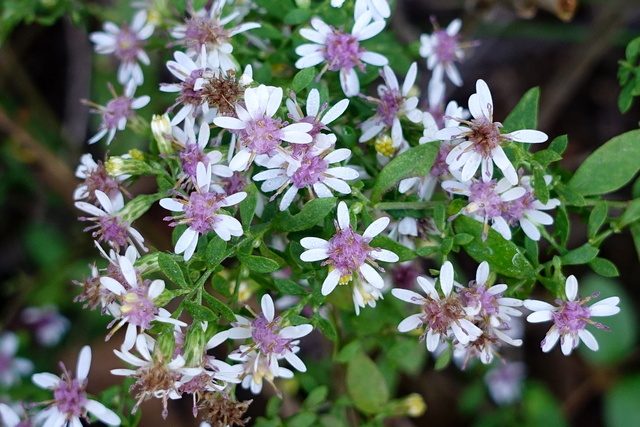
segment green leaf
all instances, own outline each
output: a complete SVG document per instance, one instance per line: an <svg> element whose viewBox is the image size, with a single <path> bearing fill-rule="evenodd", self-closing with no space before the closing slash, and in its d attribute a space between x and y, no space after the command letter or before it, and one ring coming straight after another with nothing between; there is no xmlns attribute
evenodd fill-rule
<svg viewBox="0 0 640 427"><path fill-rule="evenodd" d="M578 169L569 182L569 187L581 195L596 195L609 193L619 189L630 181L640 169L640 130L634 130L613 138L601 146L586 159Z"/></svg>
<svg viewBox="0 0 640 427"><path fill-rule="evenodd" d="M291 86L291 90L296 93L300 92L308 86L314 79L317 74L315 67L311 67L300 70L294 77Z"/></svg>
<svg viewBox="0 0 640 427"><path fill-rule="evenodd" d="M435 362L434 369L437 371L442 370L448 366L451 361L452 357L452 351L450 346L447 346L447 347L443 352L438 355Z"/></svg>
<svg viewBox="0 0 640 427"><path fill-rule="evenodd" d="M410 177L425 176L429 173L439 150L438 144L428 143L414 147L399 155L390 162L382 169L375 182L372 190L371 201L374 204L380 201L384 192L396 186L402 180Z"/></svg>
<svg viewBox="0 0 640 427"><path fill-rule="evenodd" d="M438 245L431 245L427 246L424 246L419 248L415 251L419 256L424 257L429 257L435 254L436 253L440 252L440 246Z"/></svg>
<svg viewBox="0 0 640 427"><path fill-rule="evenodd" d="M308 10L304 9L294 9L287 13L282 21L287 25L297 25L305 23L309 21L312 13ZM305 85L303 88L307 86ZM294 82L295 84L295 77Z"/></svg>
<svg viewBox="0 0 640 427"><path fill-rule="evenodd" d="M226 249L227 243L218 236L214 235L209 242L206 249L205 254L205 259L208 268L213 268L218 265L224 260L225 251Z"/></svg>
<svg viewBox="0 0 640 427"><path fill-rule="evenodd" d="M242 226L244 230L248 230L254 217L258 199L258 191L254 183L250 183L252 184L247 185L243 191L247 192L247 197L238 205Z"/></svg>
<svg viewBox="0 0 640 427"><path fill-rule="evenodd" d="M212 322L217 320L219 316L216 315L213 311L208 308L198 304L196 304L191 301L185 299L182 303L185 308L187 312L194 320Z"/></svg>
<svg viewBox="0 0 640 427"><path fill-rule="evenodd" d="M183 272L178 264L173 257L165 253L159 253L158 258L158 264L161 271L166 275L168 279L182 288L188 288Z"/></svg>
<svg viewBox="0 0 640 427"><path fill-rule="evenodd" d="M568 215L565 206L561 205L557 210L555 221L555 229L553 235L558 237L560 245L564 246L566 247L570 231L570 223Z"/></svg>
<svg viewBox="0 0 640 427"><path fill-rule="evenodd" d="M358 340L354 340L342 348L336 357L336 361L342 363L346 363L353 359L355 356L361 352L361 345Z"/></svg>
<svg viewBox="0 0 640 427"><path fill-rule="evenodd" d="M378 235L370 242L370 246L374 248L378 247L389 250L399 256L399 262L409 261L415 259L417 256L415 252L411 249L405 246L386 236L382 235Z"/></svg>
<svg viewBox="0 0 640 427"><path fill-rule="evenodd" d="M359 353L349 361L347 366L346 381L347 392L357 409L368 414L377 414L389 400L389 392L382 374L376 364L367 356L363 353Z"/></svg>
<svg viewBox="0 0 640 427"><path fill-rule="evenodd" d="M329 391L328 386L322 385L313 390L307 397L303 402L303 406L308 409L313 411L315 410L326 401Z"/></svg>
<svg viewBox="0 0 640 427"><path fill-rule="evenodd" d="M280 292L284 295L299 296L305 296L310 292L297 283L292 280L286 279L275 278L274 283L279 292Z"/></svg>
<svg viewBox="0 0 640 427"><path fill-rule="evenodd" d="M540 167L536 167L533 172L534 172L533 187L535 194L541 203L546 204L549 199L549 189L544 178L544 172Z"/></svg>
<svg viewBox="0 0 640 427"><path fill-rule="evenodd" d="M599 249L587 243L579 247L568 252L561 257L562 263L565 265L574 265L585 264L589 262L595 258L599 252Z"/></svg>
<svg viewBox="0 0 640 427"><path fill-rule="evenodd" d="M534 278L536 273L532 266L522 253L520 248L510 241L506 240L498 233L490 228L486 241L482 241L483 224L471 218L463 216L458 216L454 221L454 228L457 234L462 233L469 234L475 238L463 247L471 257L478 262L487 261L491 267L493 271L502 275L515 278Z"/></svg>
<svg viewBox="0 0 640 427"><path fill-rule="evenodd" d="M585 201L583 197L577 192L573 190L568 186L560 182L558 182L555 187L555 190L563 201L565 205L576 206L585 206Z"/></svg>
<svg viewBox="0 0 640 427"><path fill-rule="evenodd" d="M593 238L598 232L600 228L606 220L608 212L608 207L606 202L602 201L596 203L593 209L590 214L588 222L588 234L589 238Z"/></svg>
<svg viewBox="0 0 640 427"><path fill-rule="evenodd" d="M306 412L301 412L291 417L286 420L286 427L309 427L315 424L317 419L317 414Z"/></svg>
<svg viewBox="0 0 640 427"><path fill-rule="evenodd" d="M619 276L619 272L617 268L614 263L604 258L595 257L592 261L589 262L589 266L597 273L602 276L609 277L615 277Z"/></svg>
<svg viewBox="0 0 640 427"><path fill-rule="evenodd" d="M306 203L301 211L297 214L292 216L288 211L284 211L277 214L272 222L272 226L275 231L283 231L290 232L307 230L320 222L333 210L337 203L337 199L333 197L328 198L320 198L314 199Z"/></svg>
<svg viewBox="0 0 640 427"><path fill-rule="evenodd" d="M540 93L539 87L534 87L525 93L524 95L515 107L503 122L503 129L507 132L511 132L524 129L536 129L537 125L538 104Z"/></svg>
<svg viewBox="0 0 640 427"><path fill-rule="evenodd" d="M224 319L229 322L234 322L237 320L235 315L228 305L219 300L206 292L203 292L202 296L208 305Z"/></svg>
<svg viewBox="0 0 640 427"><path fill-rule="evenodd" d="M567 425L566 421L563 419L558 401L543 385L531 382L527 384L523 394L524 418L527 422L522 423L522 427L562 427Z"/></svg>
<svg viewBox="0 0 640 427"><path fill-rule="evenodd" d="M633 103L633 92L635 88L634 81L630 81L625 84L621 89L618 99L618 107L621 113L627 113L630 109Z"/></svg>
<svg viewBox="0 0 640 427"><path fill-rule="evenodd" d="M633 421L638 419L638 402L640 402L640 374L636 373L625 377L621 377L619 380L605 396L604 403L604 413L607 427L627 427L631 425Z"/></svg>
<svg viewBox="0 0 640 427"><path fill-rule="evenodd" d="M566 149L568 145L568 139L567 135L561 135L557 137L549 144L548 150L555 151L558 155L562 155Z"/></svg>
<svg viewBox="0 0 640 427"><path fill-rule="evenodd" d="M640 223L635 223L631 224L630 229L634 242L635 247L638 258L640 261Z"/></svg>
<svg viewBox="0 0 640 427"><path fill-rule="evenodd" d="M538 163L545 167L551 163L556 162L562 159L562 156L554 150L550 149L545 149L547 150L543 150L536 152L533 156L533 160Z"/></svg>
<svg viewBox="0 0 640 427"><path fill-rule="evenodd" d="M242 264L243 264L251 271L258 273L271 273L278 270L280 268L279 264L275 261L271 259L265 257L250 255L242 254L238 254L238 258Z"/></svg>
<svg viewBox="0 0 640 427"><path fill-rule="evenodd" d="M326 337L333 342L337 342L338 336L333 324L328 320L319 316L314 316L312 319L312 323L316 325L325 336Z"/></svg>
<svg viewBox="0 0 640 427"><path fill-rule="evenodd" d="M634 199L629 205L617 221L617 226L621 228L626 226L639 220L640 218L640 199Z"/></svg>
<svg viewBox="0 0 640 427"><path fill-rule="evenodd" d="M633 64L637 62L637 61L640 56L640 37L638 37L629 42L625 50L625 56L627 61Z"/></svg>
<svg viewBox="0 0 640 427"><path fill-rule="evenodd" d="M452 250L454 241L453 242L453 238L449 237L448 237L444 239L443 240L440 246L440 251L441 251L443 255L447 255Z"/></svg>
<svg viewBox="0 0 640 427"><path fill-rule="evenodd" d="M461 233L454 236L453 243L457 245L465 245L469 244L473 240L473 236L469 234Z"/></svg>

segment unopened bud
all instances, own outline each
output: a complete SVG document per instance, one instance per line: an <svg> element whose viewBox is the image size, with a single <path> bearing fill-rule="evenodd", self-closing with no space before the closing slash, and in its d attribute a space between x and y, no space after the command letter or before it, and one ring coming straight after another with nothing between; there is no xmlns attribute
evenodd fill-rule
<svg viewBox="0 0 640 427"><path fill-rule="evenodd" d="M151 129L156 142L160 153L165 155L169 155L173 153L173 149L171 141L167 138L171 133L171 126L169 118L167 114L161 115L153 115L151 123Z"/></svg>
<svg viewBox="0 0 640 427"><path fill-rule="evenodd" d="M199 322L195 321L185 335L185 340L183 350L183 352L187 367L199 367L202 363L203 356L205 353L205 346L208 340L205 338L206 322Z"/></svg>
<svg viewBox="0 0 640 427"><path fill-rule="evenodd" d="M128 156L112 156L105 162L105 167L109 175L115 177L125 175L139 175L150 174L154 171L149 165L139 158L135 158ZM144 157L137 154L139 153L135 153L137 157Z"/></svg>
<svg viewBox="0 0 640 427"><path fill-rule="evenodd" d="M141 217L145 213L146 213L151 206L162 196L157 194L152 194L148 195L137 195L134 199L129 201L120 211L120 216L127 221L132 222Z"/></svg>

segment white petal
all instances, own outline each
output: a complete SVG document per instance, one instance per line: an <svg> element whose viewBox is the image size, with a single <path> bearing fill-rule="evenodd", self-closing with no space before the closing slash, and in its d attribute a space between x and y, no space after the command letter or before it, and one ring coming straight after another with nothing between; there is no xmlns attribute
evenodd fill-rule
<svg viewBox="0 0 640 427"><path fill-rule="evenodd" d="M307 262L313 262L322 260L328 258L328 254L327 253L326 248L318 248L314 249L311 249L304 252L300 255L301 260Z"/></svg>
<svg viewBox="0 0 640 427"><path fill-rule="evenodd" d="M338 284L341 276L340 270L334 269L327 276L322 286L322 295L326 296L332 292Z"/></svg>
<svg viewBox="0 0 640 427"><path fill-rule="evenodd" d="M451 262L446 261L443 265L440 271L440 285L443 292L446 297L450 294L453 287L454 277L454 271Z"/></svg>
<svg viewBox="0 0 640 427"><path fill-rule="evenodd" d="M529 143L539 143L547 141L548 137L545 133L535 130L520 130L518 131L512 132L506 135L505 136L515 141Z"/></svg>
<svg viewBox="0 0 640 427"><path fill-rule="evenodd" d="M577 280L574 275L570 275L566 280L565 287L565 293L569 301L575 301L576 295L577 297L578 288L578 284Z"/></svg>
<svg viewBox="0 0 640 427"><path fill-rule="evenodd" d="M384 281L378 272L375 268L368 264L364 264L360 266L359 270L362 274L367 282L377 289L382 289L384 286Z"/></svg>
<svg viewBox="0 0 640 427"><path fill-rule="evenodd" d="M332 122L336 119L342 115L347 108L349 104L349 99L343 99L337 103L323 114L321 122L326 125Z"/></svg>
<svg viewBox="0 0 640 427"><path fill-rule="evenodd" d="M114 412L109 409L101 403L93 400L88 400L84 405L87 411L91 413L104 423L108 425L115 426L120 425L121 421L118 415Z"/></svg>
<svg viewBox="0 0 640 427"><path fill-rule="evenodd" d="M350 225L350 221L349 212L346 203L341 201L338 205L337 212L337 217L339 228L343 230L347 229Z"/></svg>
<svg viewBox="0 0 640 427"><path fill-rule="evenodd" d="M478 266L476 274L476 280L477 284L481 285L485 285L486 282L489 274L490 270L488 262L484 261Z"/></svg>
<svg viewBox="0 0 640 427"><path fill-rule="evenodd" d="M599 348L599 346L595 338L592 334L592 333L588 331L584 329L577 332L582 341L587 347L593 351L597 351Z"/></svg>
<svg viewBox="0 0 640 427"><path fill-rule="evenodd" d="M91 348L88 346L83 346L79 354L77 362L76 371L76 378L81 381L87 378L90 369L91 363Z"/></svg>
<svg viewBox="0 0 640 427"><path fill-rule="evenodd" d="M537 311L532 313L528 316L526 320L531 323L537 323L549 321L553 319L551 311L547 311L545 310L543 311Z"/></svg>
<svg viewBox="0 0 640 427"><path fill-rule="evenodd" d="M417 329L421 328L423 324L420 314L414 314L404 319L399 323L397 327L399 332L408 332Z"/></svg>
<svg viewBox="0 0 640 427"><path fill-rule="evenodd" d="M380 234L388 225L391 220L387 217L383 217L376 220L367 227L362 236L366 238L372 238Z"/></svg>
<svg viewBox="0 0 640 427"><path fill-rule="evenodd" d="M418 305L422 305L424 302L424 298L419 294L413 291L405 289L399 288L395 288L391 291L393 296L404 301L414 304Z"/></svg>
<svg viewBox="0 0 640 427"><path fill-rule="evenodd" d="M261 298L261 303L262 313L269 322L272 322L275 316L275 310L272 298L267 294L266 294Z"/></svg>
<svg viewBox="0 0 640 427"><path fill-rule="evenodd" d="M327 242L326 240L315 237L306 237L302 239L301 238L300 242L302 246L306 249L311 249L326 248L327 246Z"/></svg>
<svg viewBox="0 0 640 427"><path fill-rule="evenodd" d="M34 384L41 388L49 389L58 385L62 380L57 376L53 374L49 373L37 373L32 375L31 379Z"/></svg>

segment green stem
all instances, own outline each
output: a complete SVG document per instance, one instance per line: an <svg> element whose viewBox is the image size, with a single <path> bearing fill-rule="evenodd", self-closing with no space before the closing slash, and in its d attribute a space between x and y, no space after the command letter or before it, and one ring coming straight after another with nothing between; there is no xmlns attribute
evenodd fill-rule
<svg viewBox="0 0 640 427"><path fill-rule="evenodd" d="M444 203L444 201L425 201L421 202L379 202L373 207L377 210L395 210L400 209L417 210L428 209L433 208Z"/></svg>

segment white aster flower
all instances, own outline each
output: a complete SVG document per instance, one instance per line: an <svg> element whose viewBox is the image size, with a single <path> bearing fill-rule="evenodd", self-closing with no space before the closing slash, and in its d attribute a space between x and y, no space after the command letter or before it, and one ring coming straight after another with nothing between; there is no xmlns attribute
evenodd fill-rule
<svg viewBox="0 0 640 427"><path fill-rule="evenodd" d="M78 356L75 379L62 363L63 372L61 377L48 373L37 373L32 376L32 380L38 387L54 391L54 399L47 408L37 415L36 422L43 422L45 426L58 427L77 427L82 425L81 419L89 421L87 413L94 415L98 420L107 425L114 426L121 425L119 416L99 402L88 398L86 393L87 379L91 363L91 350L89 346L84 346Z"/></svg>
<svg viewBox="0 0 640 427"><path fill-rule="evenodd" d="M432 81L443 81L444 73L455 86L462 86L462 79L459 72L455 66L455 62L460 62L464 57L464 52L461 45L459 32L461 28L462 23L460 19L452 20L445 30L439 27L436 21L432 19L434 31L431 35L422 34L420 38L421 45L419 52L422 57L427 59L427 67L433 71Z"/></svg>
<svg viewBox="0 0 640 427"><path fill-rule="evenodd" d="M383 66L382 74L385 84L378 86L378 99L367 97L368 100L378 104L376 114L361 124L363 134L359 137L359 142L364 142L373 138L384 130L390 129L394 148L399 146L404 140L401 122L401 117L405 117L415 124L422 120L423 114L417 107L418 103L417 96L408 96L415 82L417 75L417 65L414 61L410 67L401 89L397 77L388 65Z"/></svg>
<svg viewBox="0 0 640 427"><path fill-rule="evenodd" d="M125 84L132 80L137 87L143 83L143 74L139 62L149 66L150 60L144 49L145 41L153 34L154 26L147 22L147 15L146 11L142 10L135 14L131 25L123 24L122 28L111 22L106 22L103 27L104 32L95 32L90 34L90 39L95 45L96 52L102 54L113 54L121 61L118 70L118 80L121 84Z"/></svg>
<svg viewBox="0 0 640 427"><path fill-rule="evenodd" d="M367 12L371 13L372 17L375 21L383 20L389 18L391 14L391 11L388 0L356 0L355 2L354 15L356 19L364 13Z"/></svg>
<svg viewBox="0 0 640 427"><path fill-rule="evenodd" d="M16 357L16 353L18 349L19 343L17 336L12 332L8 331L0 334L0 383L3 387L8 388L19 382L21 376L30 374L33 370L33 363L28 359L20 357Z"/></svg>
<svg viewBox="0 0 640 427"><path fill-rule="evenodd" d="M581 340L590 350L597 351L599 347L594 335L585 328L589 324L609 332L609 328L593 320L592 317L616 315L620 310L618 306L620 297L611 297L598 301L587 308L586 303L600 294L598 293L578 300L578 283L576 277L572 275L565 280L565 294L568 301L556 300L557 307L543 301L528 299L524 301L524 307L532 311L527 318L527 322L534 323L552 321L553 325L547 333L545 339L541 342L542 352L549 352L556 344L559 339L562 353L567 356L578 346Z"/></svg>
<svg viewBox="0 0 640 427"><path fill-rule="evenodd" d="M380 54L367 51L360 46L360 42L371 38L380 33L385 28L385 20L371 22L372 16L370 12L364 12L355 21L351 34L340 31L328 25L317 17L311 18L311 25L313 29L304 28L300 30L300 35L313 43L302 44L295 49L296 53L302 57L295 62L296 68L301 69L312 67L326 61L320 76L327 70L334 71L339 71L341 87L347 97L356 96L360 91L360 84L355 68L365 71L365 63L377 66L383 66L388 63L388 59Z"/></svg>
<svg viewBox="0 0 640 427"><path fill-rule="evenodd" d="M465 139L451 150L446 160L452 172L461 170L461 181L468 181L473 177L480 166L482 167L481 177L484 183L492 179L494 162L502 172L507 180L513 185L518 184L518 177L514 167L502 148L502 144L513 141L527 143L538 143L545 142L548 138L545 133L535 130L520 130L505 134L500 133L501 123L493 121L493 107L492 96L486 83L482 80L478 80L476 84L476 92L469 97L469 109L473 118L469 120L457 119L463 125L447 127L437 132L435 136L440 140Z"/></svg>
<svg viewBox="0 0 640 427"><path fill-rule="evenodd" d="M237 204L246 198L247 193L241 192L232 194L218 193L211 191L211 165L205 167L203 163L198 163L197 168L196 190L191 192L189 196L182 195L178 198L164 198L160 200L160 205L167 210L180 213L179 215L166 217L165 220L173 220L169 225L173 227L182 224L187 224L188 226L176 243L174 251L178 254L184 253L184 260L188 261L193 255L197 246L199 236L214 231L222 240L229 241L234 236L241 236L243 232L241 223L232 216L225 213L222 208L229 207Z"/></svg>
<svg viewBox="0 0 640 427"><path fill-rule="evenodd" d="M377 289L382 289L384 285L384 280L376 269L377 265L376 261L397 262L399 257L389 250L371 247L369 244L373 238L382 232L390 222L389 218L383 217L376 220L368 226L362 235L355 232L350 224L349 212L345 202L339 202L337 211L336 232L334 236L327 241L316 237L304 237L300 243L307 250L301 254L301 260L307 262L325 260L322 265L330 265L330 271L322 285L322 295L329 295L338 284L347 284L352 280L353 275Z"/></svg>

